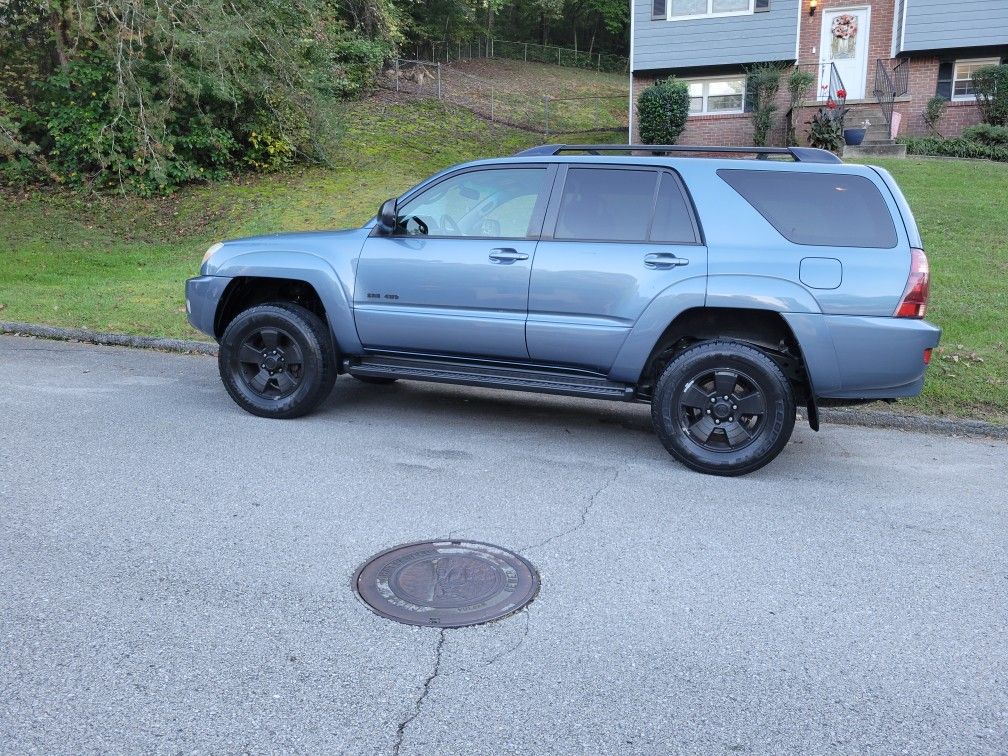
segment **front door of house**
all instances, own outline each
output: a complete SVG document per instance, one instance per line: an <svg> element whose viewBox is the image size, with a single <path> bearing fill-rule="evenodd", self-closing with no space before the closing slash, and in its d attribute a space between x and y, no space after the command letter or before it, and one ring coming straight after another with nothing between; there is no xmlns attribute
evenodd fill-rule
<svg viewBox="0 0 1008 756"><path fill-rule="evenodd" d="M847 99L861 99L865 97L868 68L868 49L870 12L868 7L861 8L833 9L822 12L822 23L820 91L823 100L829 89L831 68L829 64L834 63L845 90Z"/></svg>

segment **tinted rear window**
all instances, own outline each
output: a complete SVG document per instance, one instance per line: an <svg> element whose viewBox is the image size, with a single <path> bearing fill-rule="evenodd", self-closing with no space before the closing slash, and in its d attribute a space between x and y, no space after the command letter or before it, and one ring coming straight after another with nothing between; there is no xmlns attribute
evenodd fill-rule
<svg viewBox="0 0 1008 756"><path fill-rule="evenodd" d="M648 229L654 204L657 172L640 170L571 168L567 173L555 234L556 239L573 239L627 241L643 241L647 239Z"/></svg>
<svg viewBox="0 0 1008 756"><path fill-rule="evenodd" d="M752 170L721 169L716 172L768 221L783 236L795 244L871 248L894 248L897 243L896 231L888 208L876 186L867 178L845 174Z"/></svg>

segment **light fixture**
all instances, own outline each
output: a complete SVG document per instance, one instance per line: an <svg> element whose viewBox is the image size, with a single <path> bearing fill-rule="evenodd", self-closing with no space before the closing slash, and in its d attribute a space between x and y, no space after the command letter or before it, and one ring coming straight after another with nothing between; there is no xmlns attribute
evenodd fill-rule
<svg viewBox="0 0 1008 756"><path fill-rule="evenodd" d="M809 15L814 17L818 3L818 0L809 0Z"/></svg>

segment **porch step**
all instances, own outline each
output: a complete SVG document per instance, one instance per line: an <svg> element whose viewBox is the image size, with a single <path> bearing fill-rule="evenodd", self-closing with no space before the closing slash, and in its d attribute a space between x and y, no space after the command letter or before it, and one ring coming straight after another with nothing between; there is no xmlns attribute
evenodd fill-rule
<svg viewBox="0 0 1008 756"><path fill-rule="evenodd" d="M907 153L907 146L890 141L874 143L865 142L858 146L844 146L841 155L845 158L880 157L905 158Z"/></svg>

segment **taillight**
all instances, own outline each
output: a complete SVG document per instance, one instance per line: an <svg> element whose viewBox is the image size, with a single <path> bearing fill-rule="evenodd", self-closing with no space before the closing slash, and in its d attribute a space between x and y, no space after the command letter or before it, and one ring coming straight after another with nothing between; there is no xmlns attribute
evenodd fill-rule
<svg viewBox="0 0 1008 756"><path fill-rule="evenodd" d="M904 292L899 305L895 313L895 317L912 318L921 318L925 316L929 294L929 264L923 249L911 248L911 269Z"/></svg>

